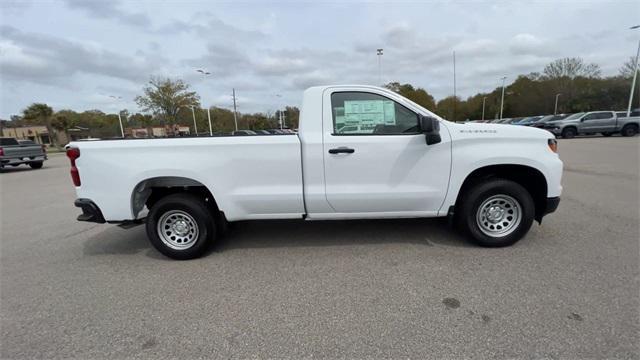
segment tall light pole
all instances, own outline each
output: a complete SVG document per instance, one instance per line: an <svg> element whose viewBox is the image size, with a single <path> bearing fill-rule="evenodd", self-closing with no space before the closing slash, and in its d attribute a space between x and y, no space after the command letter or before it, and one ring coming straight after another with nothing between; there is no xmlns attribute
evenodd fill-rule
<svg viewBox="0 0 640 360"><path fill-rule="evenodd" d="M453 119L452 119L455 123L456 119L456 104L457 100L456 87L456 64L455 51L453 51L453 95L454 93L453 102Z"/></svg>
<svg viewBox="0 0 640 360"><path fill-rule="evenodd" d="M119 124L121 132L121 136L122 138L126 137L124 135L123 125L121 116L121 112L119 109L118 114ZM113 95L107 95L111 98L117 100L122 100L122 97Z"/></svg>
<svg viewBox="0 0 640 360"><path fill-rule="evenodd" d="M212 136L212 128L210 112L210 107L207 107L208 125L209 123L210 136ZM210 75L210 72L201 69L197 69L196 72L198 72L202 74L203 76L207 76ZM197 136L197 131L196 134Z"/></svg>
<svg viewBox="0 0 640 360"><path fill-rule="evenodd" d="M482 114L482 119L484 122L485 112L485 104L487 97L485 96L483 97Z"/></svg>
<svg viewBox="0 0 640 360"><path fill-rule="evenodd" d="M214 135L212 133L212 127L210 111L210 107L207 107L207 112L208 120L210 135L210 136Z"/></svg>
<svg viewBox="0 0 640 360"><path fill-rule="evenodd" d="M195 113L195 106L193 105L189 106L191 107L193 117L194 125L195 135L198 136L198 132L197 127Z"/></svg>
<svg viewBox="0 0 640 360"><path fill-rule="evenodd" d="M505 84L506 76L504 76L500 79L502 79L502 93L501 98L500 115L500 119L504 118L503 117L503 110L504 100L505 88Z"/></svg>
<svg viewBox="0 0 640 360"><path fill-rule="evenodd" d="M237 115L236 98L235 92L235 88L233 88L232 95L233 99L234 115L235 131L238 131Z"/></svg>
<svg viewBox="0 0 640 360"><path fill-rule="evenodd" d="M122 121L121 115L121 111L118 111L118 116L119 122L121 133L121 137L124 138L123 124Z"/></svg>
<svg viewBox="0 0 640 360"><path fill-rule="evenodd" d="M559 93L557 95L556 93L555 100L554 115L558 114L557 113L558 105L558 100L560 95L561 95L563 94Z"/></svg>
<svg viewBox="0 0 640 360"><path fill-rule="evenodd" d="M382 73L381 62L381 58L383 54L383 50L382 48L378 48L377 51L379 76L379 81L378 79L379 86L382 86Z"/></svg>
<svg viewBox="0 0 640 360"><path fill-rule="evenodd" d="M631 88L630 93L629 102L627 112L627 117L630 117L631 110L632 106L633 96L638 73L639 69L638 66L639 66L638 62L640 53L640 41L639 39L634 69L634 74ZM640 25L635 25L637 26L633 26L629 29L636 29L640 28Z"/></svg>
<svg viewBox="0 0 640 360"><path fill-rule="evenodd" d="M280 94L275 94L274 96L278 98L277 103L278 111L277 109L278 117L278 123L281 130L283 127L282 112L281 108L282 104L281 98L282 100L282 95Z"/></svg>

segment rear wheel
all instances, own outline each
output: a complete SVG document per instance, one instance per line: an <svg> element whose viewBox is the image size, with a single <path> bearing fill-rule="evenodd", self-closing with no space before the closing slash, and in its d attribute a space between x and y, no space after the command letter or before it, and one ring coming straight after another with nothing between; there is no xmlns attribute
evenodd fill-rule
<svg viewBox="0 0 640 360"><path fill-rule="evenodd" d="M634 135L638 134L638 127L637 125L629 124L631 125L626 125L622 128L621 133L624 136L630 137L631 136L636 136Z"/></svg>
<svg viewBox="0 0 640 360"><path fill-rule="evenodd" d="M565 128L562 132L562 137L567 139L575 137L577 134L577 132L575 128L571 127L567 128Z"/></svg>
<svg viewBox="0 0 640 360"><path fill-rule="evenodd" d="M163 254L173 259L184 260L200 257L216 239L216 226L209 210L203 200L193 194L173 194L160 199L151 209L148 216L146 226L147 236L154 247Z"/></svg>
<svg viewBox="0 0 640 360"><path fill-rule="evenodd" d="M30 161L29 166L34 169L39 169L43 167L43 162L41 161L37 161L35 162L31 162Z"/></svg>
<svg viewBox="0 0 640 360"><path fill-rule="evenodd" d="M535 213L535 207L532 197L524 187L512 181L501 179L493 179L478 184L466 192L461 198L463 202L459 207L459 213L458 220L465 233L471 237L473 241L482 246L489 247L499 247L512 245L524 236L528 231L533 221Z"/></svg>

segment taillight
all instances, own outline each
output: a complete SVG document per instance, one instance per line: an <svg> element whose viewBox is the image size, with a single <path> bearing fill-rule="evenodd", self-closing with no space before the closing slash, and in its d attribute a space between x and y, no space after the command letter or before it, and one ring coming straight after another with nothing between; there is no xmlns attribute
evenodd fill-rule
<svg viewBox="0 0 640 360"><path fill-rule="evenodd" d="M4 151L2 147L0 147L0 156L4 156Z"/></svg>
<svg viewBox="0 0 640 360"><path fill-rule="evenodd" d="M551 151L552 151L555 153L557 153L558 148L557 141L556 139L548 139L548 145Z"/></svg>
<svg viewBox="0 0 640 360"><path fill-rule="evenodd" d="M43 143L41 146L43 153L47 154L46 153L47 149L46 151L46 147Z"/></svg>
<svg viewBox="0 0 640 360"><path fill-rule="evenodd" d="M67 149L66 154L69 159L71 164L71 168L70 172L72 180L75 186L80 186L81 184L79 173L75 163L76 159L80 157L80 152L79 148L75 148L71 147Z"/></svg>

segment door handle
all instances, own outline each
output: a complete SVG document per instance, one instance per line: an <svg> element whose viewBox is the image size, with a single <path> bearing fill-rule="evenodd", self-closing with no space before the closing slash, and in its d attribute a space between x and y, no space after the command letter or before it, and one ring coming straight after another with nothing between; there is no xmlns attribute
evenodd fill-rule
<svg viewBox="0 0 640 360"><path fill-rule="evenodd" d="M343 147L339 147L337 148L329 149L328 153L332 154L345 153L350 154L355 152L355 150L351 148Z"/></svg>

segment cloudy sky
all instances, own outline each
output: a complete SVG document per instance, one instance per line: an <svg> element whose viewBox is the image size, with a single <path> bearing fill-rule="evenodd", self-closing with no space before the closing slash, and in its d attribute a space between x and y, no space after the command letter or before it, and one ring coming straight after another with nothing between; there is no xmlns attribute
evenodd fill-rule
<svg viewBox="0 0 640 360"><path fill-rule="evenodd" d="M385 48L382 60L382 81L407 82L425 88L439 100L453 93L452 51L456 52L458 94L464 96L491 90L499 85L500 77L540 71L547 62L560 57L580 56L601 66L604 75L613 75L627 58L635 54L640 31L627 29L640 22L640 1L562 1L350 2L309 2L111 1L62 0L33 2L2 0L0 4L0 118L6 119L33 102L46 102L56 109L69 108L77 110L96 109L111 112L121 109L138 110L133 100L151 75L185 79L201 96L203 105L231 107L231 89L236 87L240 112L275 110L283 104L300 105L302 89L314 85L341 83L379 84L376 48ZM199 67L212 74L205 77L196 72Z"/></svg>

